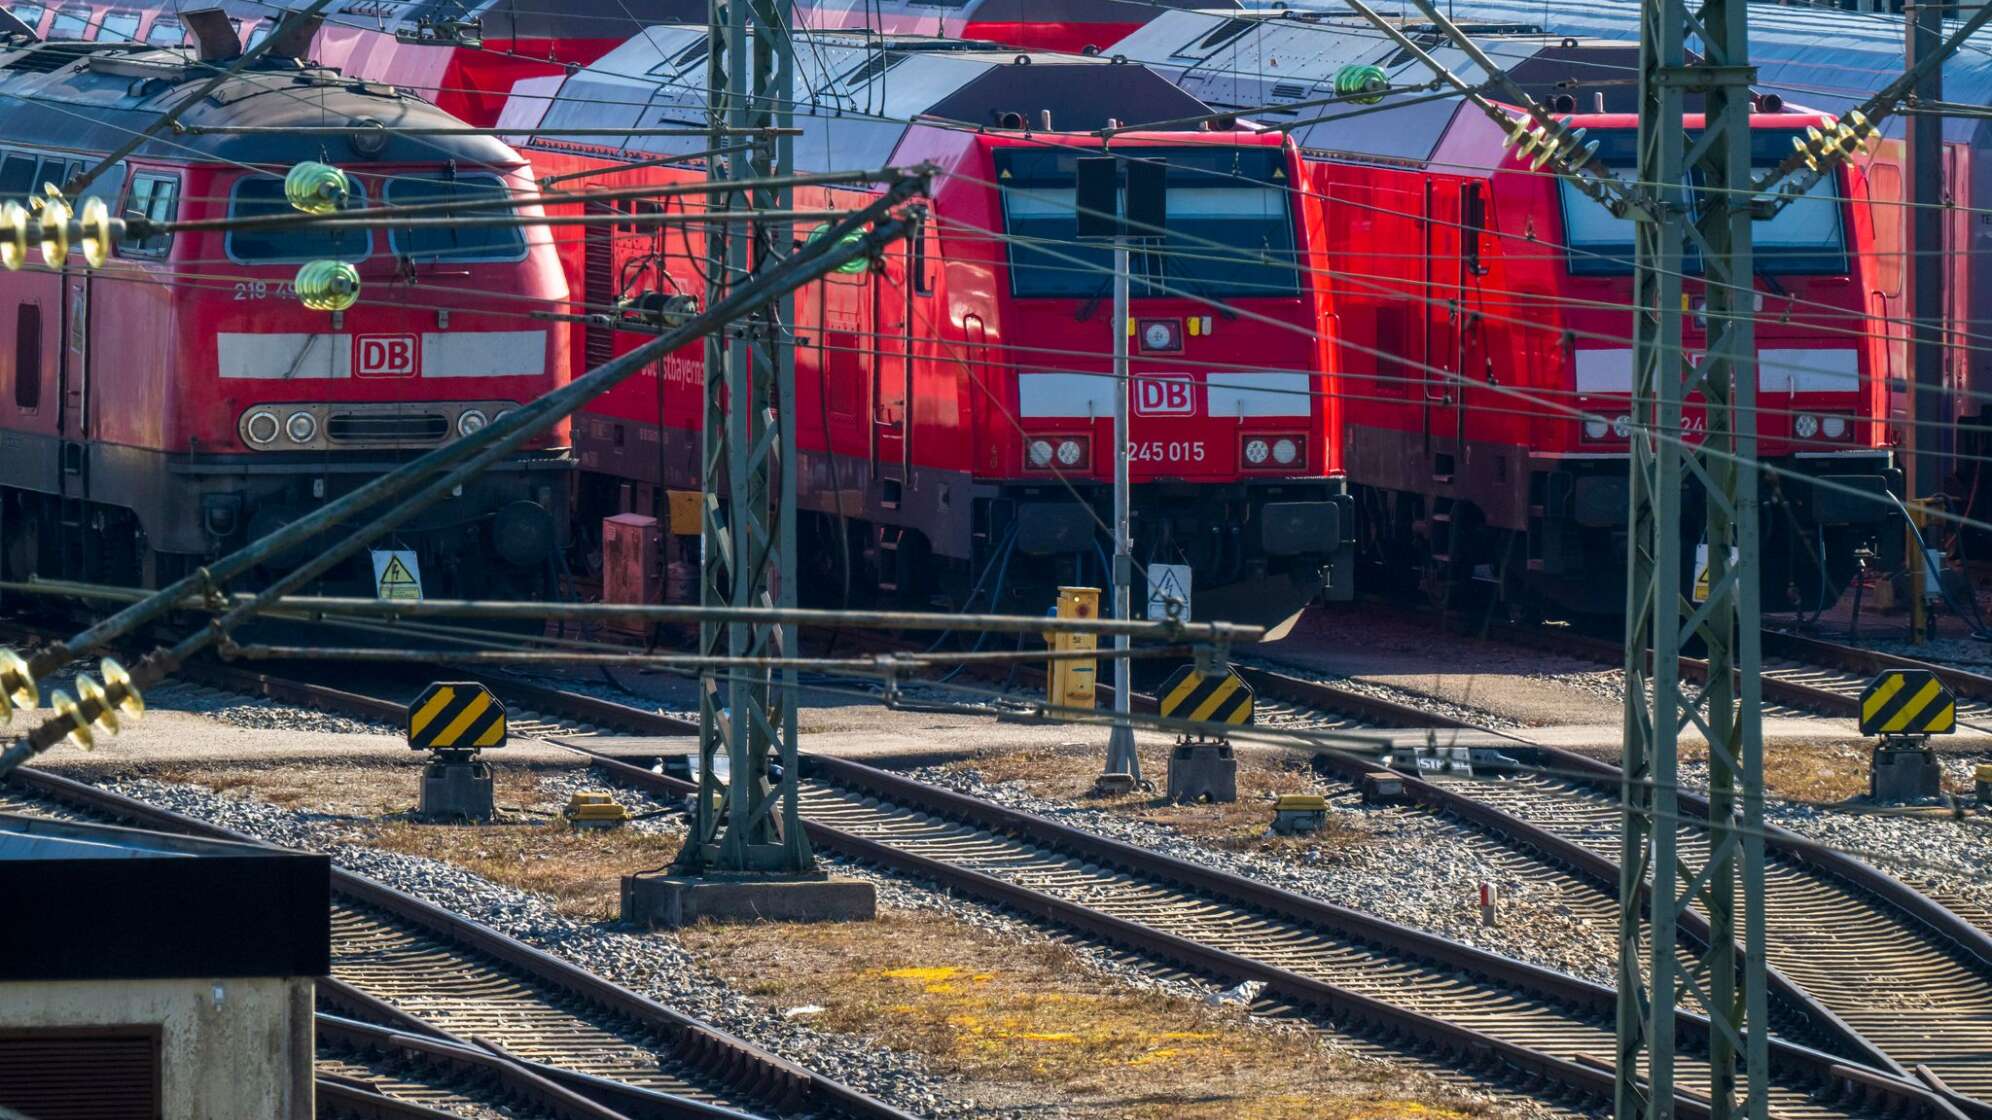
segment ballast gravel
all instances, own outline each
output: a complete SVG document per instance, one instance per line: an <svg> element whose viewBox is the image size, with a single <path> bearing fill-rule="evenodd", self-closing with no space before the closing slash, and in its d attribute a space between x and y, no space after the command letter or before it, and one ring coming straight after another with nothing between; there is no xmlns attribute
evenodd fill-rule
<svg viewBox="0 0 1992 1120"><path fill-rule="evenodd" d="M1036 814L1077 829L1390 920L1496 954L1610 985L1615 974L1615 931L1590 920L1564 896L1565 884L1517 872L1505 853L1453 823L1416 810L1363 805L1357 792L1343 785L1319 785L1335 823L1368 833L1370 842L1333 852L1311 846L1282 854L1282 859L1219 849L1186 836L1172 828L1093 807L1035 796L1016 782L988 783L977 770L930 767L907 772L908 777L1011 808ZM1483 882L1495 888L1498 918L1493 926L1483 925L1478 896Z"/></svg>
<svg viewBox="0 0 1992 1120"><path fill-rule="evenodd" d="M950 1095L944 1082L915 1057L871 1044L865 1038L822 1031L765 1009L705 968L669 935L636 933L570 920L537 895L497 884L444 862L369 848L342 840L327 821L248 798L217 795L202 788L138 779L107 783L113 791L285 847L326 852L335 864L484 924L753 1043L803 1067L852 1086L917 1115L936 1118L1009 1116Z"/></svg>

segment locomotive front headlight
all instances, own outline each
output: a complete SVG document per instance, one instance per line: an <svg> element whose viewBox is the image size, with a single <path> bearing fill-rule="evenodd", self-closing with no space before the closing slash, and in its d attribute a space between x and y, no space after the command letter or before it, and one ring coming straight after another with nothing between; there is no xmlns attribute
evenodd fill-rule
<svg viewBox="0 0 1992 1120"><path fill-rule="evenodd" d="M1609 435L1612 429L1611 423L1602 417L1595 416L1585 419L1583 427L1584 433L1587 438L1594 440L1603 440Z"/></svg>
<svg viewBox="0 0 1992 1120"><path fill-rule="evenodd" d="M276 414L268 411L256 411L249 414L243 422L243 434L250 443L260 446L267 446L277 438L281 429L281 424Z"/></svg>
<svg viewBox="0 0 1992 1120"><path fill-rule="evenodd" d="M290 439L296 443L303 444L311 442L317 434L317 420L310 412L299 411L291 414L286 421L285 430Z"/></svg>
<svg viewBox="0 0 1992 1120"><path fill-rule="evenodd" d="M1027 452L1029 461L1032 466L1038 468L1046 468L1051 465L1055 452L1053 445L1048 439L1034 439L1028 445Z"/></svg>
<svg viewBox="0 0 1992 1120"><path fill-rule="evenodd" d="M1294 464L1298 456L1298 445L1292 439L1280 438L1273 443L1271 451L1274 461L1281 466Z"/></svg>
<svg viewBox="0 0 1992 1120"><path fill-rule="evenodd" d="M1247 441L1244 446L1243 453L1248 464L1255 466L1263 465L1270 456L1271 450L1267 440L1254 438Z"/></svg>
<svg viewBox="0 0 1992 1120"><path fill-rule="evenodd" d="M1614 418L1611 425L1612 434L1617 438L1624 439L1629 437L1631 429L1631 424L1629 416L1621 415Z"/></svg>
<svg viewBox="0 0 1992 1120"><path fill-rule="evenodd" d="M1826 416L1821 421L1821 429L1825 436L1832 439L1843 438L1848 434L1849 424L1846 418L1838 416Z"/></svg>
<svg viewBox="0 0 1992 1120"><path fill-rule="evenodd" d="M1795 435L1801 439L1810 439L1817 435L1820 429L1820 421L1817 416L1810 414L1800 414L1795 418L1793 427Z"/></svg>
<svg viewBox="0 0 1992 1120"><path fill-rule="evenodd" d="M1077 466L1082 460L1084 449L1082 444L1076 439L1066 439L1059 442L1057 449L1057 457L1061 465L1069 467Z"/></svg>
<svg viewBox="0 0 1992 1120"><path fill-rule="evenodd" d="M468 437L481 430L486 426L488 421L485 413L478 409L466 409L459 417L457 424L457 429L460 436Z"/></svg>

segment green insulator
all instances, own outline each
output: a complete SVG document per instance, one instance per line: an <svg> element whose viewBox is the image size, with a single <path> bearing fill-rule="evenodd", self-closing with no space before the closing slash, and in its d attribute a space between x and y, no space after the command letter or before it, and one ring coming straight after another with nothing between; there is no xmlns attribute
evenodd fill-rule
<svg viewBox="0 0 1992 1120"><path fill-rule="evenodd" d="M1338 96L1366 95L1352 97L1357 104L1377 104L1390 89L1387 73L1377 65L1349 65L1341 68L1335 77L1335 91Z"/></svg>
<svg viewBox="0 0 1992 1120"><path fill-rule="evenodd" d="M326 214L335 212L345 205L350 195L350 181L341 169L319 162L307 161L295 165L287 174L284 181L285 195L290 204L299 211L314 214Z"/></svg>
<svg viewBox="0 0 1992 1120"><path fill-rule="evenodd" d="M361 288L361 279L356 269L345 261L319 260L306 263L299 269L295 281L296 292L301 303L311 310L334 312L347 310L357 303Z"/></svg>
<svg viewBox="0 0 1992 1120"><path fill-rule="evenodd" d="M871 262L868 256L857 256L840 265L835 271L840 274L851 275L863 274L869 270ZM822 238L831 228L829 222L818 225L810 234L809 241L814 242ZM853 230L846 234L841 243L845 245L854 244L862 240L863 234L857 230Z"/></svg>

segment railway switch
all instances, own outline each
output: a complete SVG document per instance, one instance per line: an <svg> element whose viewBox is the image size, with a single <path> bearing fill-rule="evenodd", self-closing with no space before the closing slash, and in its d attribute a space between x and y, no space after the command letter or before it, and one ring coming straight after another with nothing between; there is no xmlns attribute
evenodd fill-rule
<svg viewBox="0 0 1992 1120"><path fill-rule="evenodd" d="M429 685L407 708L407 737L411 749L431 751L432 756L423 773L418 817L428 820L490 821L494 814L494 792L491 768L477 756L481 750L504 746L508 737L505 706L484 686L473 682L440 682Z"/></svg>
<svg viewBox="0 0 1992 1120"><path fill-rule="evenodd" d="M1941 768L1929 744L1929 735L1954 733L1956 726L1955 697L1934 672L1926 670L1891 670L1878 674L1860 694L1859 733L1881 737L1871 753L1870 801L1889 803L1930 799L1941 796Z"/></svg>
<svg viewBox="0 0 1992 1120"><path fill-rule="evenodd" d="M1275 804L1275 813L1271 828L1277 833L1291 835L1320 831L1326 825L1326 799L1320 795L1298 794L1284 794L1279 797Z"/></svg>
<svg viewBox="0 0 1992 1120"><path fill-rule="evenodd" d="M628 822L631 816L627 808L613 798L610 792L599 790L580 790L572 794L563 815L573 828L616 829Z"/></svg>

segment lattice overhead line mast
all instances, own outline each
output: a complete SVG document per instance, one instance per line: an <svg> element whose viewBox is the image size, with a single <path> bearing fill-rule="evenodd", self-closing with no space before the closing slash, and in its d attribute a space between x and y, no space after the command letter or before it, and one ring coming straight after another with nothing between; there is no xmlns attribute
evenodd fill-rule
<svg viewBox="0 0 1992 1120"><path fill-rule="evenodd" d="M1987 4L1907 73L1822 132L1813 128L1781 165L1758 176L1752 166L1746 0L1651 0L1642 6L1637 169L1630 184L1596 162L1593 146L1538 104L1427 0L1412 2L1487 74L1481 85L1452 74L1359 0L1346 1L1505 127L1523 155L1570 179L1593 200L1635 221L1635 371L1630 471L1620 950L1615 1109L1618 1120L1671 1120L1676 1110L1676 1028L1684 1002L1709 1018L1709 1111L1713 1120L1767 1116L1768 1070L1758 563L1755 302L1751 222L1774 216L1865 143L1922 79L1992 16ZM1679 845L1679 734L1692 724L1709 742L1710 817L1705 857ZM1693 361L1684 349L1683 264L1691 245L1702 264L1704 352ZM1678 670L1684 643L1699 636L1707 659L1706 688L1685 689ZM1678 926L1692 907L1704 910L1711 930L1705 950L1682 945ZM1683 518L1700 502L1706 574L1682 537ZM1684 440L1683 405L1698 392L1707 417L1699 444ZM1689 131L1683 117L1690 93L1702 97L1703 124ZM1490 88L1525 112L1520 118L1486 98ZM1686 55L1689 36L1699 39L1696 61Z"/></svg>
<svg viewBox="0 0 1992 1120"><path fill-rule="evenodd" d="M706 339L702 443L701 602L707 606L795 607L796 450L794 429L793 294L788 294ZM814 869L813 855L801 824L797 796L795 669L710 672L700 678L700 790L691 831L673 869L690 873L804 873ZM791 173L794 67L789 4L783 0L713 0L709 12L708 110L714 150L748 137L747 150L734 159L711 161L713 177L764 180ZM724 221L707 226L708 304L776 264L793 243L791 222L770 219L744 226ZM797 649L793 625L702 623L699 650L705 656L784 657ZM762 186L718 196L714 206L784 212L792 209L792 188ZM769 759L780 761L780 786L769 785ZM723 754L727 771L724 800L716 765Z"/></svg>

